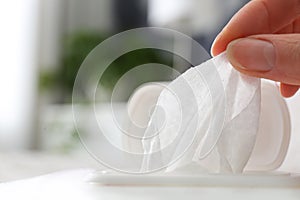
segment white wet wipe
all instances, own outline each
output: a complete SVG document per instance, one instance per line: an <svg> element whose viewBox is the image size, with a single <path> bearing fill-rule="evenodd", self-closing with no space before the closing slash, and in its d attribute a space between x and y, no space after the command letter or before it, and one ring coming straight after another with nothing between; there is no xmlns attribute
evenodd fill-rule
<svg viewBox="0 0 300 200"><path fill-rule="evenodd" d="M226 54L222 54L211 59L200 65L190 69L173 81L161 92L145 133L143 143L144 155L141 172L148 172L160 169L164 169L168 171L189 169L200 170L213 173L241 173L248 161L254 146L259 125L260 107L260 79L249 77L241 74L233 68L227 60Z"/></svg>

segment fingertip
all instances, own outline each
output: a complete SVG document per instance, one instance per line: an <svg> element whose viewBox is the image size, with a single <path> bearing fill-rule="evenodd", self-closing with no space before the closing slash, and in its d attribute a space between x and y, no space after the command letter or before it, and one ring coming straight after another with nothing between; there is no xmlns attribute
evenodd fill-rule
<svg viewBox="0 0 300 200"><path fill-rule="evenodd" d="M215 38L212 44L210 52L211 56L214 57L218 55L216 49L216 42L217 38Z"/></svg>
<svg viewBox="0 0 300 200"><path fill-rule="evenodd" d="M282 83L280 83L280 92L283 97L287 98L291 97L298 91L299 87L300 86L286 84Z"/></svg>
<svg viewBox="0 0 300 200"><path fill-rule="evenodd" d="M217 56L218 55L227 49L226 48L226 47L223 43L222 45L220 33L215 39L212 44L211 51L212 52L210 52L213 57Z"/></svg>

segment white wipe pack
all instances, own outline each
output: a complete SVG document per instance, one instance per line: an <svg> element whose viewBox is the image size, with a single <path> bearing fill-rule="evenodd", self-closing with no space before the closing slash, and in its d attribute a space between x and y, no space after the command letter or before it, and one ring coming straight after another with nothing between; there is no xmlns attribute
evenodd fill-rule
<svg viewBox="0 0 300 200"><path fill-rule="evenodd" d="M198 66L191 68L166 86L161 92L145 132L142 144L144 155L141 168L141 172L149 172L163 169L166 171L189 169L189 171L200 170L211 173L241 173L246 165L248 161L254 146L259 125L260 109L260 79L250 77L241 74L232 67L228 61L225 52L217 57L213 58Z"/></svg>

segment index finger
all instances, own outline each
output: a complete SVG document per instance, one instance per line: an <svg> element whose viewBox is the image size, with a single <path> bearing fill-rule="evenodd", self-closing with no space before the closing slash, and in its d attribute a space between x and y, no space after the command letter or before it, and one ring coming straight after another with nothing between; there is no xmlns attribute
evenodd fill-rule
<svg viewBox="0 0 300 200"><path fill-rule="evenodd" d="M300 0L253 0L247 4L237 13L234 16L224 28L215 40L212 46L211 53L215 56L226 50L227 45L233 40L240 38L258 34L264 34L273 33L292 22L299 16L300 12Z"/></svg>

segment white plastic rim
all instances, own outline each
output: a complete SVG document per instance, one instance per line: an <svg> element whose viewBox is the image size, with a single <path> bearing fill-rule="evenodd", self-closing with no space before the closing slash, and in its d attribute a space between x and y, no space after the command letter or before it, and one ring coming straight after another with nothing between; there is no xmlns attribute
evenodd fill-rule
<svg viewBox="0 0 300 200"><path fill-rule="evenodd" d="M249 160L245 168L245 172L253 172L272 171L278 169L282 164L286 156L288 150L290 138L291 130L290 117L288 108L284 98L280 95L279 91L274 82L271 82L266 80L262 80L261 101L261 111L259 128L255 145L253 151Z"/></svg>
<svg viewBox="0 0 300 200"><path fill-rule="evenodd" d="M253 151L244 171L247 172L262 172L273 171L279 168L285 159L289 145L291 129L289 112L285 100L280 95L278 89L275 84L265 80L262 80L261 105L261 111L259 129L255 145ZM131 118L138 120L143 118L143 123L147 123L142 116L145 114L144 110L141 106L149 105L150 106L155 104L160 93L164 88L163 85L166 83L148 83L143 85L137 89L128 103L128 111ZM142 151L142 144L129 144L128 141L123 141L124 146L131 151ZM128 131L132 131L130 124L124 124Z"/></svg>
<svg viewBox="0 0 300 200"><path fill-rule="evenodd" d="M129 174L123 174L117 173L113 171L105 171L96 171L88 175L84 180L91 183L96 183L101 185L110 186L134 186L138 187L149 186L154 186L185 187L189 186L193 187L197 186L212 187L241 187L262 188L260 187L269 188L273 187L280 188L300 188L300 176L280 176L272 174L256 175L258 174L241 174L201 174L197 174L166 173L146 175L140 176Z"/></svg>

